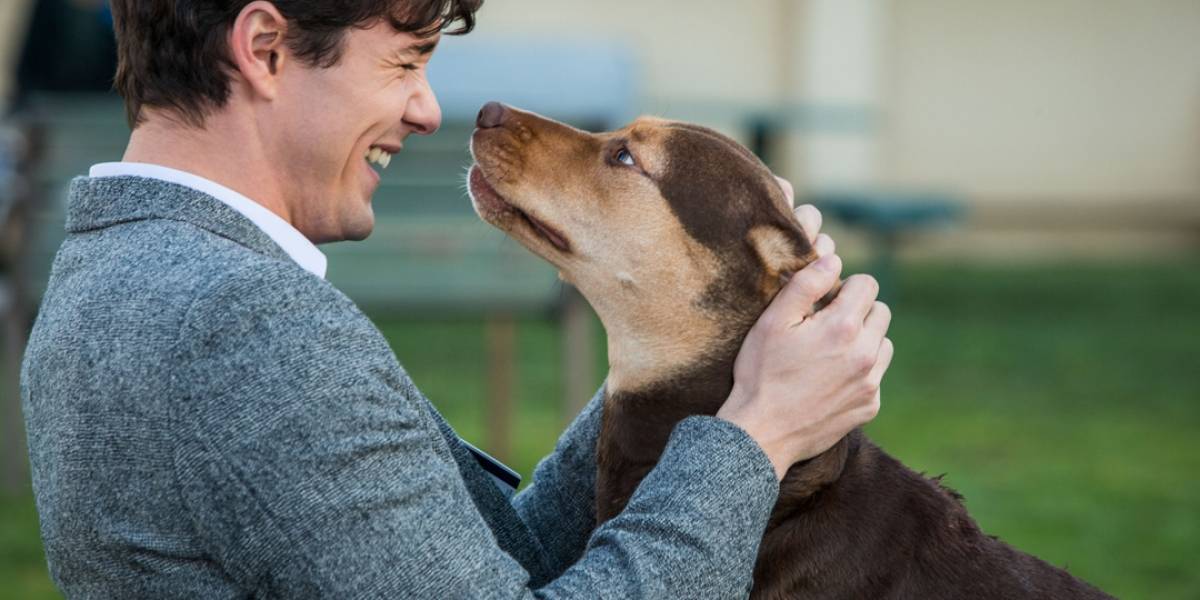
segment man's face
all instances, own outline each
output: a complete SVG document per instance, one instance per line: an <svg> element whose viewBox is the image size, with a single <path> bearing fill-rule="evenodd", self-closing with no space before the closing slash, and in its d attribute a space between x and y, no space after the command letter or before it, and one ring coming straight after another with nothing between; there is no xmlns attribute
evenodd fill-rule
<svg viewBox="0 0 1200 600"><path fill-rule="evenodd" d="M384 20L365 29L351 28L344 35L341 59L333 68L310 67L294 59L281 76L277 101L260 123L275 130L261 132L262 136L273 141L273 168L290 208L292 224L315 243L364 239L372 230L375 221L370 199L378 186L380 166L366 158L377 148L391 154L398 153L409 133L431 134L440 126L441 110L426 77L426 66L440 35L424 38L396 31Z"/></svg>

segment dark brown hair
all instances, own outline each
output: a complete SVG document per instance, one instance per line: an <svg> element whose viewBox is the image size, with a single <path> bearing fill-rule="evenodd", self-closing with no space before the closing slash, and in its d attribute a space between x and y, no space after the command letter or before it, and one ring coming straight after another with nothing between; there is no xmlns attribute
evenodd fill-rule
<svg viewBox="0 0 1200 600"><path fill-rule="evenodd" d="M189 125L202 126L207 113L226 104L230 91L230 69L234 68L227 46L227 35L240 11L252 0L112 0L112 9L118 54L118 63L114 87L125 99L127 117L131 128L141 123L143 106L170 108ZM475 14L484 0L273 0L273 4L289 22L288 46L302 61L317 67L332 67L340 59L343 35L349 27L365 27L383 18L399 31L427 37L441 31L452 35L468 33L474 26Z"/></svg>

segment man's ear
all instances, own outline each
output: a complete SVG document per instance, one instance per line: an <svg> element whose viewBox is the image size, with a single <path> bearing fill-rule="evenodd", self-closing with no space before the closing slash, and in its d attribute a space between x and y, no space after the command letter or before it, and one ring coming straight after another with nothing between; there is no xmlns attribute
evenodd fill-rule
<svg viewBox="0 0 1200 600"><path fill-rule="evenodd" d="M772 297L794 273L818 258L814 249L802 232L797 229L787 229L774 225L759 225L750 230L747 241L761 262L764 274L760 285L767 298Z"/></svg>
<svg viewBox="0 0 1200 600"><path fill-rule="evenodd" d="M248 3L238 15L228 36L232 60L241 79L260 97L271 100L278 94L278 74L290 56L286 46L287 21L272 3L264 0Z"/></svg>

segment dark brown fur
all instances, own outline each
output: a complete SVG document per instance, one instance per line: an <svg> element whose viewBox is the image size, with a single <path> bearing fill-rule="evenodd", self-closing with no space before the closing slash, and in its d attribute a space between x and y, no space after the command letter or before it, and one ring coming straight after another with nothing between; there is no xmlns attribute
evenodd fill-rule
<svg viewBox="0 0 1200 600"><path fill-rule="evenodd" d="M983 533L966 511L956 493L907 468L855 431L822 455L793 467L782 482L780 495L763 540L755 570L753 598L909 598L918 599L1109 598L1106 594L1065 572ZM728 334L707 352L703 365L635 391L617 391L607 396L598 452L597 518L602 522L620 512L639 482L656 463L676 422L691 414L715 414L732 388L732 365L742 338L770 299L755 292L763 267L745 241L747 230L768 223L790 232L798 256L811 261L811 246L793 222L773 209L772 196L779 194L758 171L766 168L734 142L695 126L680 126L670 138L673 168L658 184L687 233L716 252L724 271L706 295L706 303L727 315Z"/></svg>
<svg viewBox="0 0 1200 600"><path fill-rule="evenodd" d="M613 134L588 134L527 113L493 106L471 142L477 161L471 176L472 197L479 215L551 262L590 299L609 332L610 376L598 446L597 515L601 523L620 512L643 477L655 466L675 425L687 415L716 413L731 391L733 363L743 339L787 276L816 257L770 170L740 144L699 126L646 119ZM763 539L755 569L753 595L757 598L905 598L922 599L1107 598L1101 591L980 531L954 492L910 470L854 431L825 453L789 469ZM531 216L572 243L557 248L531 224ZM627 144L637 156L635 165L622 166L613 155Z"/></svg>

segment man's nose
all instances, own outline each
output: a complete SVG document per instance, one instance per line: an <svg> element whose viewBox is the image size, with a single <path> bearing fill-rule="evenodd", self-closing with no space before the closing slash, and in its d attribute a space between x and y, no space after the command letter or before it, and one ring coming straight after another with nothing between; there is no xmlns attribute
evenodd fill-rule
<svg viewBox="0 0 1200 600"><path fill-rule="evenodd" d="M503 125L509 119L511 112L504 105L498 102L493 101L485 104L479 112L476 121L477 127L485 129L498 127Z"/></svg>
<svg viewBox="0 0 1200 600"><path fill-rule="evenodd" d="M431 87L427 83L410 98L406 106L403 119L415 133L422 135L428 135L433 133L440 127L442 115L439 103Z"/></svg>

